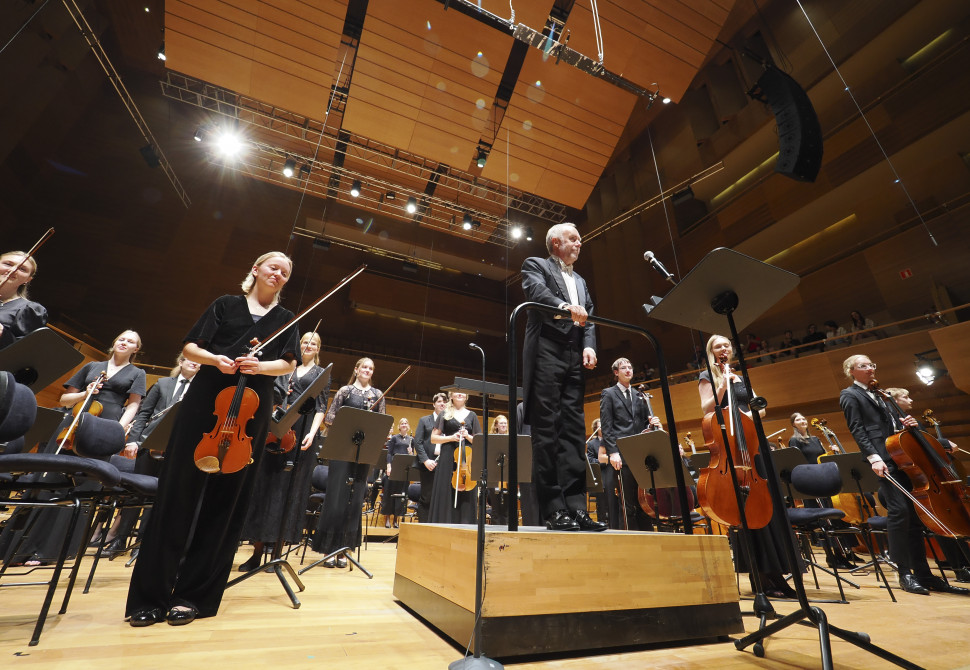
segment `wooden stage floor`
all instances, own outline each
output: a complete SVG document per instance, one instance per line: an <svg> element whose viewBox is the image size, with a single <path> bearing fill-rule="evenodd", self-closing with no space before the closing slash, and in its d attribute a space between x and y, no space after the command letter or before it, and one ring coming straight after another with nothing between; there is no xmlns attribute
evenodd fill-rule
<svg viewBox="0 0 970 670"><path fill-rule="evenodd" d="M131 629L122 619L129 572L120 560L101 562L92 592L86 595L76 590L66 615L51 615L38 647L26 645L43 595L40 587L20 587L0 590L0 654L4 668L83 668L140 670L198 668L324 667L330 670L444 669L462 653L400 605L392 597L396 544L371 543L362 554L362 563L376 575L372 581L362 574L317 567L303 576L308 589L299 595L303 606L294 611L274 575L260 575L228 590L219 616L176 629L162 623L146 629ZM970 597L937 594L927 597L897 592L898 603L893 604L871 575L859 578L862 590L849 593L850 605L821 604L832 624L869 633L873 642L926 667L936 669L970 667ZM506 663L506 667L533 670L557 668L584 669L673 668L819 668L816 632L798 625L767 641L767 659L757 659L750 651L738 652L730 642L631 650L587 656L553 657ZM832 644L836 667L865 669L896 667L834 638ZM827 577L819 597L838 597L833 581ZM775 602L779 614L794 610L792 603ZM752 631L756 622L745 616L745 626ZM244 546L237 559L244 560L250 552ZM742 610L750 608L750 601L742 601Z"/></svg>

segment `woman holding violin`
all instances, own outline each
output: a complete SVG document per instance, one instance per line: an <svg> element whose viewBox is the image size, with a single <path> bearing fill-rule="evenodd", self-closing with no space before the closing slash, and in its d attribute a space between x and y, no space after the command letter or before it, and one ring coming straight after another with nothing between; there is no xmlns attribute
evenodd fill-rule
<svg viewBox="0 0 970 670"><path fill-rule="evenodd" d="M321 511L312 547L318 553L329 554L344 547L357 548L361 542L361 517L363 501L367 492L366 482L370 465L330 460L327 481L327 493ZM358 360L348 384L339 389L326 414L324 421L327 426L331 426L340 408L344 406L385 414L385 400L381 391L371 385L375 367L372 359L365 357ZM327 568L347 568L348 561L343 555L322 563ZM348 482L351 478L354 482L352 494Z"/></svg>
<svg viewBox="0 0 970 670"><path fill-rule="evenodd" d="M713 380L707 370L701 372L698 386L706 432L709 422L714 421L714 436L705 434L707 445L712 453L712 462L705 479L703 470L698 484L698 496L703 501L706 493L702 490L709 480L718 479L720 485L733 486L722 479L725 475L713 472L716 452L722 452L719 458L724 459L724 444L718 425L712 414L717 406L721 407L727 423L729 399L742 423L735 429L735 441L746 433L744 424L750 422L749 394L741 378L731 370L730 365L735 355L730 338L714 334L708 341L706 349ZM797 596L783 575L791 572L782 543L790 540L791 529L786 519L772 518L770 496L754 510L753 493L746 506L755 565L765 595L774 598L793 598ZM764 477L765 469L756 443L745 445L748 454L752 456L753 473L761 482L761 486L768 487ZM750 571L748 558L737 540L736 533L732 532L730 536L736 568L739 572ZM764 512L771 520L760 528L753 528L750 522L753 516ZM737 513L736 503L732 502L730 507ZM709 509L705 508L705 513L714 516ZM769 506L767 510L761 509L765 503ZM735 466L741 465L735 456ZM725 474L730 482L730 472ZM752 589L756 582L752 578Z"/></svg>
<svg viewBox="0 0 970 670"><path fill-rule="evenodd" d="M472 523L476 521L477 490L474 477L470 472L470 459L473 436L482 432L478 417L465 406L467 394L457 391L451 391L444 411L439 417L430 439L432 443L441 446L437 469L439 474L435 477L430 506L429 523ZM457 471L459 447L461 451L461 465L465 472ZM459 486L456 499L456 481ZM467 483L461 481L463 476Z"/></svg>
<svg viewBox="0 0 970 670"><path fill-rule="evenodd" d="M20 251L10 251L0 255L0 300L0 349L8 346L31 332L45 326L48 320L47 310L41 305L27 298L28 286L36 274L37 266L35 259Z"/></svg>
<svg viewBox="0 0 970 670"><path fill-rule="evenodd" d="M269 252L256 259L242 283L242 295L224 295L210 305L185 337L183 356L202 365L185 393L166 450L155 503L133 572L125 612L131 626L144 627L166 620L170 625L185 625L197 618L217 615L231 569L248 506L254 476L260 462L271 416L275 377L293 373L299 352L296 325L289 326L256 356L251 353L252 340L264 341L292 321L294 314L279 305L280 292L291 275L292 261L282 252ZM240 458L251 445L252 464L232 473L203 471L195 454L215 427L232 425L228 400L251 389L259 402L252 410L234 415L239 422L232 432L236 437L226 447L225 460Z"/></svg>
<svg viewBox="0 0 970 670"><path fill-rule="evenodd" d="M907 466L896 462L887 446L887 441L906 434L918 439L933 438L925 434L917 436L907 431L915 430L918 434L918 421L910 415L902 415L896 405L879 390L875 375L877 366L866 355L852 355L843 362L843 373L853 382L841 391L839 401L849 429L863 454L870 463L875 474L882 478L879 491L888 509L888 538L890 554L898 569L900 587L910 593L928 595L930 591L970 594L970 590L951 586L942 579L932 574L926 560L923 537L923 525L908 494L914 489L911 478L904 470Z"/></svg>
<svg viewBox="0 0 970 670"><path fill-rule="evenodd" d="M406 514L407 506L406 490L407 482L391 480L393 457L400 454L414 454L412 443L413 439L410 433L410 426L407 418L401 418L398 425L398 433L390 437L387 443L387 457L385 471L383 479L381 506L380 513L385 517L385 528L390 528L392 524L394 528L399 528L399 519Z"/></svg>
<svg viewBox="0 0 970 670"><path fill-rule="evenodd" d="M317 464L318 443L316 439L325 416L329 394L329 382L323 391L299 410L301 416L293 425L289 452L282 449L287 437L282 441L268 434L264 455L255 474L250 506L242 532L242 540L253 542L253 556L238 567L240 571L247 572L258 567L267 544L275 543L282 535L284 543L296 544L301 540L306 512L306 501L311 485L312 473ZM325 370L319 366L320 336L313 331L302 334L300 342L301 362L291 374L276 377L274 387L274 401L279 411L285 412L290 406Z"/></svg>

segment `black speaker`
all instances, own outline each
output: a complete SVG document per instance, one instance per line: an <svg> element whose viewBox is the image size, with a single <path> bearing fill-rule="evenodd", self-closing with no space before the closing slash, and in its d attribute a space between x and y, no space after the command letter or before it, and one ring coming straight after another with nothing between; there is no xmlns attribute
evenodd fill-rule
<svg viewBox="0 0 970 670"><path fill-rule="evenodd" d="M779 140L779 153L775 171L785 176L801 181L814 182L820 169L823 152L823 143L819 121L811 102L806 93L792 77L774 67L769 67L761 76L750 95L769 104L776 121Z"/></svg>

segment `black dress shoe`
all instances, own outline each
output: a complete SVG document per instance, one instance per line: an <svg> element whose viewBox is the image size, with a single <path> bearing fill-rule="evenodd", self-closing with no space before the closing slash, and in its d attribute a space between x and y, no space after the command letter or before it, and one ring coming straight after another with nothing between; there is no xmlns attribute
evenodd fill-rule
<svg viewBox="0 0 970 670"><path fill-rule="evenodd" d="M575 531L580 529L580 525L572 518L566 510L558 510L545 521L547 529L557 531Z"/></svg>
<svg viewBox="0 0 970 670"><path fill-rule="evenodd" d="M117 554L122 553L126 550L124 544L118 537L105 545L101 550L100 557L105 558L112 558Z"/></svg>
<svg viewBox="0 0 970 670"><path fill-rule="evenodd" d="M970 569L966 568L959 568L954 571L956 581L966 583L970 582Z"/></svg>
<svg viewBox="0 0 970 670"><path fill-rule="evenodd" d="M829 567L840 570L851 570L855 568L855 565L844 558L836 557L827 559L826 562Z"/></svg>
<svg viewBox="0 0 970 670"><path fill-rule="evenodd" d="M961 587L951 586L941 578L936 576L920 578L919 583L925 588L931 591L963 595L970 595L970 589Z"/></svg>
<svg viewBox="0 0 970 670"><path fill-rule="evenodd" d="M600 531L604 531L609 527L606 523L593 520L585 510L578 510L573 513L573 519L578 525L580 530L596 532Z"/></svg>
<svg viewBox="0 0 970 670"><path fill-rule="evenodd" d="M923 595L929 595L929 590L921 584L919 580L914 576L910 574L901 574L899 577L899 583L901 588L908 593Z"/></svg>
<svg viewBox="0 0 970 670"><path fill-rule="evenodd" d="M258 554L253 556L239 566L238 571L243 572L249 572L259 567L261 563L261 555Z"/></svg>
<svg viewBox="0 0 970 670"><path fill-rule="evenodd" d="M193 607L187 606L180 606L177 608L173 608L169 610L165 618L169 625L177 626L186 625L195 620L198 615L198 610Z"/></svg>
<svg viewBox="0 0 970 670"><path fill-rule="evenodd" d="M129 617L129 624L133 627L146 627L165 620L165 611L161 608L139 609Z"/></svg>

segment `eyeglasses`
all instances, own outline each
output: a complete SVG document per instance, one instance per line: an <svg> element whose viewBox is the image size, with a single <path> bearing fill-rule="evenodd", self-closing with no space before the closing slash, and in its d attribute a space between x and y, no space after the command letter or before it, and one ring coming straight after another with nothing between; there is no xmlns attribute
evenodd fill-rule
<svg viewBox="0 0 970 670"><path fill-rule="evenodd" d="M862 370L867 370L871 369L871 370L875 371L877 368L876 364L872 363L868 364L861 364L856 366L857 369Z"/></svg>

